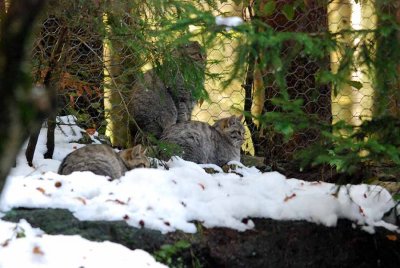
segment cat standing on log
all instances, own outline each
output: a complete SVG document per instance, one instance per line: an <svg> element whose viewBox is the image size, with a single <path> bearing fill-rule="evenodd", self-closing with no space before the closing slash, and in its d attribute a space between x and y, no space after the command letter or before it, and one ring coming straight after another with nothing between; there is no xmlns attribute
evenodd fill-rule
<svg viewBox="0 0 400 268"><path fill-rule="evenodd" d="M241 121L244 116L232 116L216 121L212 126L205 122L193 121L179 123L168 128L165 131L162 135L161 140L181 146L182 152L182 158L186 160L201 164L211 163L221 166L230 161L240 161L240 150L244 140L245 129Z"/></svg>
<svg viewBox="0 0 400 268"><path fill-rule="evenodd" d="M149 167L150 163L147 157L145 156L146 150L143 150L140 144L130 149L123 150L118 153L110 146L103 144L89 144L72 152L66 156L59 167L58 174L64 175L68 175L75 171L90 171L98 175L108 176L112 179L117 179L124 175L126 171L140 167Z"/></svg>
<svg viewBox="0 0 400 268"><path fill-rule="evenodd" d="M174 57L185 63L185 66L176 64L178 67L175 74L173 69L167 74L158 74L155 70L151 70L145 73L142 79L138 79L133 86L128 98L128 107L129 113L133 118L137 124L145 133L150 134L159 139L164 130L168 127L181 122L189 121L196 101L192 94L193 89L200 85L193 85L199 81L187 81L180 70L194 65L193 73L197 73L201 72L201 86L204 87L204 74L206 57L202 51L202 48L198 42L191 42L188 44L180 47L173 53ZM135 127L131 127L132 135L134 139L137 132ZM168 77L169 81L165 82L166 78L161 79L161 76L174 76Z"/></svg>

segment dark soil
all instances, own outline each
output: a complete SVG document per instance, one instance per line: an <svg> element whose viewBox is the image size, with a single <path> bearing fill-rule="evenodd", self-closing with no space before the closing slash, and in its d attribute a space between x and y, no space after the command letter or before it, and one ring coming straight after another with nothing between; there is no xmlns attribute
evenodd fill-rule
<svg viewBox="0 0 400 268"><path fill-rule="evenodd" d="M343 220L338 223L337 227L327 227L302 221L278 221L267 219L254 219L256 227L252 230L243 232L222 228L205 229L198 224L198 232L192 235L179 232L171 233L164 235L157 231L133 228L122 221L115 222L93 221L77 221L68 210L56 209L19 209L8 212L4 220L15 221L24 218L35 227L39 227L47 233L52 234L78 234L90 240L99 241L107 240L122 244L132 249L140 248L152 253L158 251L162 245L175 243L181 240L189 241L191 246L175 255L170 262L171 266L180 267L192 267L200 263L202 267L349 267L400 267L400 236L383 229L377 229L376 233L372 235L353 226L351 222Z"/></svg>

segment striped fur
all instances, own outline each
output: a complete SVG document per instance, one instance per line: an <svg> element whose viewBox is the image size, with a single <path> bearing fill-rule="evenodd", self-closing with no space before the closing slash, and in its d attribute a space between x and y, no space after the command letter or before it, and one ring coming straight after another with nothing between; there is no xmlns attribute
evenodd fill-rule
<svg viewBox="0 0 400 268"><path fill-rule="evenodd" d="M90 171L98 175L108 176L112 179L116 179L124 175L126 171L130 170L137 167L149 167L150 163L145 154L145 150L143 150L140 144L132 148L124 150L118 153L110 146L103 144L90 144L74 151L65 157L60 166L58 172L59 174L66 175L70 174L75 171Z"/></svg>
<svg viewBox="0 0 400 268"><path fill-rule="evenodd" d="M231 117L220 119L212 126L204 122L194 121L179 123L168 128L163 134L161 139L167 142L179 145L183 151L183 159L202 164L211 163L221 166L232 160L240 161L240 148L244 141L244 127L241 121L242 117L231 116Z"/></svg>
<svg viewBox="0 0 400 268"><path fill-rule="evenodd" d="M138 79L134 84L127 99L129 113L144 132L153 135L158 139L164 130L169 127L178 122L184 122L190 120L192 111L195 104L195 99L192 95L191 89L186 87L181 73L177 72L170 83L164 83L157 73L153 69L144 74L143 79ZM177 57L183 57L194 63L201 70L205 68L205 56L202 54L201 47L198 42L192 42L187 45L182 47L178 50L174 51L173 55ZM136 127L132 127L131 131L134 139L137 132Z"/></svg>

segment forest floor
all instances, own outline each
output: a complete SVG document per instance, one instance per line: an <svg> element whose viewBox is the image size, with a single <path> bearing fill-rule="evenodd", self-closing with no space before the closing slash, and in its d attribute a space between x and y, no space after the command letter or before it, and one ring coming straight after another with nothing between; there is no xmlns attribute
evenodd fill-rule
<svg viewBox="0 0 400 268"><path fill-rule="evenodd" d="M123 245L131 249L142 249L154 255L159 256L158 260L172 267L343 267L399 267L400 261L400 235L378 227L374 235L355 227L349 220L339 220L337 227L328 227L304 221L279 221L268 219L253 219L255 225L254 229L241 232L228 228L205 228L198 224L198 233L190 234L178 231L164 234L157 231L144 228L138 229L128 225L123 221L79 221L68 210L58 209L16 209L7 213L3 220L16 222L20 219L26 219L33 227L39 227L48 234L63 234L68 235L77 234L87 239L95 241L112 241ZM182 241L189 242L182 246Z"/></svg>
<svg viewBox="0 0 400 268"><path fill-rule="evenodd" d="M27 165L23 149L18 157L17 166L10 175L7 188L3 196L4 220L15 222L25 218L33 227L37 227L50 235L79 235L91 241L112 241L131 249L143 249L171 267L400 267L400 233L398 228L383 221L381 216L394 205L392 195L380 187L359 184L359 178L377 179L386 183L397 183L382 166L371 175L363 178L364 172L352 177L341 176L329 169L317 169L298 171L294 162L280 163L272 167L265 165L263 158L243 156L242 161L247 167L239 163L220 168L213 165L199 165L179 159L169 161L169 169L157 168L132 170L118 180L110 181L107 177L95 175L89 172L79 172L66 176L56 174L57 169L66 154L84 145L72 142L80 139L81 129L66 127L63 131L56 129L56 149L52 159L45 159L43 155L46 150L46 129L41 130L33 167ZM358 184L341 187L320 181L339 183L341 178L346 183Z"/></svg>

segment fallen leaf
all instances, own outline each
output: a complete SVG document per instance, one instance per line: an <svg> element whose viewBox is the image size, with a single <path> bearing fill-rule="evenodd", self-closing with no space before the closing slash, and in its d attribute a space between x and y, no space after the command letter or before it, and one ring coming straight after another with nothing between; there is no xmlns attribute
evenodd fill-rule
<svg viewBox="0 0 400 268"><path fill-rule="evenodd" d="M397 235L393 234L389 235L386 235L387 239L391 241L397 241Z"/></svg>
<svg viewBox="0 0 400 268"><path fill-rule="evenodd" d="M85 204L86 206L86 200L84 198L80 197L78 197L74 198L82 202L84 206Z"/></svg>
<svg viewBox="0 0 400 268"><path fill-rule="evenodd" d="M168 226L170 226L170 223L168 221L164 221L164 224Z"/></svg>
<svg viewBox="0 0 400 268"><path fill-rule="evenodd" d="M187 206L185 202L181 201L181 203L185 208Z"/></svg>
<svg viewBox="0 0 400 268"><path fill-rule="evenodd" d="M50 194L47 194L45 190L41 187L37 187L36 190L37 190L42 193L42 194L46 196L50 196Z"/></svg>
<svg viewBox="0 0 400 268"><path fill-rule="evenodd" d="M139 225L143 228L145 224L143 220L140 220L139 223Z"/></svg>
<svg viewBox="0 0 400 268"><path fill-rule="evenodd" d="M55 184L56 189L57 188L60 188L62 185L63 184L59 181L58 180Z"/></svg>
<svg viewBox="0 0 400 268"><path fill-rule="evenodd" d="M96 131L96 129L92 128L88 128L87 130L86 128L86 133L89 135L94 135Z"/></svg>
<svg viewBox="0 0 400 268"><path fill-rule="evenodd" d="M284 202L286 202L291 199L295 197L296 195L294 192L292 195L288 196L285 197Z"/></svg>
<svg viewBox="0 0 400 268"><path fill-rule="evenodd" d="M105 201L108 202L112 202L122 205L126 205L126 203L117 199L113 200L109 199Z"/></svg>
<svg viewBox="0 0 400 268"><path fill-rule="evenodd" d="M365 216L364 212L361 206L359 206L359 211L362 216Z"/></svg>
<svg viewBox="0 0 400 268"><path fill-rule="evenodd" d="M5 240L5 241L6 242L2 243L2 247L7 247L8 245L11 240L9 239Z"/></svg>
<svg viewBox="0 0 400 268"><path fill-rule="evenodd" d="M37 187L36 190L37 190L43 194L45 194L45 190L43 188L39 187Z"/></svg>
<svg viewBox="0 0 400 268"><path fill-rule="evenodd" d="M197 184L203 189L201 190L205 190L205 186L203 184L199 183Z"/></svg>
<svg viewBox="0 0 400 268"><path fill-rule="evenodd" d="M131 218L127 215L124 215L123 219L125 220L129 220Z"/></svg>
<svg viewBox="0 0 400 268"><path fill-rule="evenodd" d="M39 255L44 255L44 253L40 248L39 246L35 246L33 249L33 253Z"/></svg>

